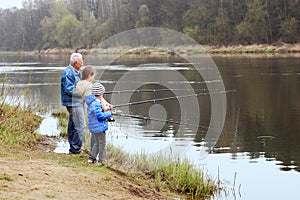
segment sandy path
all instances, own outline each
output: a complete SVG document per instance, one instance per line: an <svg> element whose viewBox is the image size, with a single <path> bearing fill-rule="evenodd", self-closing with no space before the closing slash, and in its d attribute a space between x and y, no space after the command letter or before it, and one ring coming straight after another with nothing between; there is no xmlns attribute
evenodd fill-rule
<svg viewBox="0 0 300 200"><path fill-rule="evenodd" d="M0 199L55 199L110 199L168 199L163 197L153 189L148 186L139 185L130 181L125 177L103 167L84 168L64 166L59 164L54 161L38 159L30 160L21 160L11 159L4 157L0 157ZM4 177L8 177L13 180L8 180Z"/></svg>

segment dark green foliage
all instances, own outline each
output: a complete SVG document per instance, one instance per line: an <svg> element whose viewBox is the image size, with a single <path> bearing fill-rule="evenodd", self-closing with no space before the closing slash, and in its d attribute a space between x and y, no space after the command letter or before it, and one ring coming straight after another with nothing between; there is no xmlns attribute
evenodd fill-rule
<svg viewBox="0 0 300 200"><path fill-rule="evenodd" d="M90 48L95 47L102 41L114 34L127 30L140 27L160 27L172 29L186 34L202 44L224 45L239 44L272 44L277 42L296 43L300 41L300 1L296 0L202 0L118 0L111 1L105 0L42 0L38 1L26 0L22 9L0 9L0 50L38 50L57 47L66 48Z"/></svg>

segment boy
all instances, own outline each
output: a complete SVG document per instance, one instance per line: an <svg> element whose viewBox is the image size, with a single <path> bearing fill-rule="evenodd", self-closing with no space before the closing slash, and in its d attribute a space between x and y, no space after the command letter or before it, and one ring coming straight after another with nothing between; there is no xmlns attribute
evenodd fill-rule
<svg viewBox="0 0 300 200"><path fill-rule="evenodd" d="M106 145L106 134L105 132L108 128L108 120L112 115L113 114L109 111L104 111L108 109L110 110L113 109L111 105L107 106L107 102L104 100L103 95L105 91L104 87L101 83L97 82L93 84L92 89L92 94L86 96L87 111L88 117L88 124L90 132L94 135L95 142L90 153L89 159L88 162L91 163L95 163L96 161L97 156L99 153L98 162L101 166L103 164L105 159Z"/></svg>

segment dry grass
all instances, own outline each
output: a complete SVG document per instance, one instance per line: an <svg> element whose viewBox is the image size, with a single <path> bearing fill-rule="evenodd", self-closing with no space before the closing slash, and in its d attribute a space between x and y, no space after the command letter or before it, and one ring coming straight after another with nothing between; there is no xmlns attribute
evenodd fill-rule
<svg viewBox="0 0 300 200"><path fill-rule="evenodd" d="M275 44L263 44L241 45L227 45L229 46L219 45L215 46L209 45L202 45L200 44L196 46L180 46L169 48L171 47L164 47L162 46L158 48L148 47L133 48L128 46L102 49L98 48L90 49L79 49L78 51L84 55L93 54L93 55L106 54L108 55L128 53L128 54L141 55L161 56L166 55L176 55L187 54L191 55L204 54L202 53L209 54L292 54L300 54L300 43L292 44L288 44L279 42ZM8 52L0 52L3 54L12 54L19 53L17 54L36 55L69 55L74 52L74 49L53 48L39 51L30 51Z"/></svg>

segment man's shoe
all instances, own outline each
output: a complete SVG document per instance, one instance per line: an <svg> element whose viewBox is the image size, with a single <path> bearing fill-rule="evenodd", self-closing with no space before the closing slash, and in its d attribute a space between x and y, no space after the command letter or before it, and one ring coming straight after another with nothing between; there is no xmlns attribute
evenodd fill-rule
<svg viewBox="0 0 300 200"><path fill-rule="evenodd" d="M69 154L81 154L81 151L79 151L73 152L69 151Z"/></svg>

